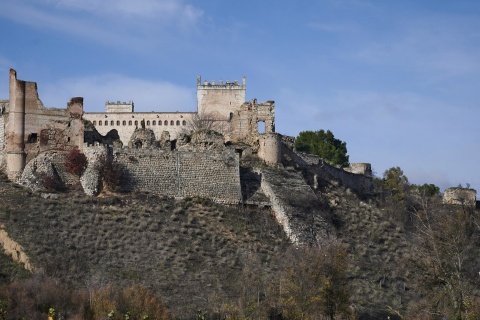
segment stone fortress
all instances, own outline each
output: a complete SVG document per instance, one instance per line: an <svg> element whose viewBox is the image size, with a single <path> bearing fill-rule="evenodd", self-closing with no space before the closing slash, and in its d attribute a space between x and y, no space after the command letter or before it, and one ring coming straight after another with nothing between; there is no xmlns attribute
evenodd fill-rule
<svg viewBox="0 0 480 320"><path fill-rule="evenodd" d="M126 176L120 188L124 191L147 191L175 197L205 197L220 203L269 206L293 243L313 243L330 232L320 209L321 205L314 191L323 180L364 195L373 193L372 171L369 163L355 163L344 169L332 166L315 156L298 153L293 146L294 138L275 133L275 102L271 101L258 103L256 99L246 102L246 77L242 81L210 82L197 78L197 112L134 112L134 102L107 102L105 112L83 112L83 97L72 98L65 109L45 108L39 97L36 83L17 79L16 70L10 69L10 100L0 100L0 164L9 178L35 189L41 188L39 176L51 175L66 185L80 184L86 194L97 195L102 188L100 174L97 165L100 155L109 154L122 166ZM87 168L79 179L65 171L65 157L74 148L84 153L88 160ZM194 130L197 121L206 121L212 124L214 130ZM312 232L312 225L316 225L320 231Z"/></svg>

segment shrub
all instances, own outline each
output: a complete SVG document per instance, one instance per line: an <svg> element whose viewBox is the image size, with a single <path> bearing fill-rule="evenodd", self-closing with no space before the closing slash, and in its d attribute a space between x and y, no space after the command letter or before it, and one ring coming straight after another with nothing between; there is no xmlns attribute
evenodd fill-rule
<svg viewBox="0 0 480 320"><path fill-rule="evenodd" d="M124 170L123 166L114 159L113 155L107 153L107 154L99 158L99 170L103 179L104 185L108 190L113 191L121 191L121 185L122 181L125 177Z"/></svg>
<svg viewBox="0 0 480 320"><path fill-rule="evenodd" d="M38 180L42 187L46 190L50 192L55 191L61 191L65 189L64 185L63 184L59 178L47 173L40 173L38 176Z"/></svg>
<svg viewBox="0 0 480 320"><path fill-rule="evenodd" d="M65 168L67 172L73 174L77 176L80 176L85 169L87 164L87 161L86 156L77 149L73 149L67 156L65 160Z"/></svg>

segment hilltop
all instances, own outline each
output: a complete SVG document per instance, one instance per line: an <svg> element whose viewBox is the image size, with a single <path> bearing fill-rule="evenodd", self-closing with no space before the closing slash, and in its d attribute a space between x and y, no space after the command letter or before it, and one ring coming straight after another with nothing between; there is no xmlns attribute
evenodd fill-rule
<svg viewBox="0 0 480 320"><path fill-rule="evenodd" d="M181 318L192 318L198 309L221 313L228 304L241 310L246 274L253 265L267 282L280 275L282 256L287 255L291 243L268 207L226 206L214 203L207 199L195 198L176 199L149 193L111 194L105 193L98 197L86 196L80 192L54 193L33 192L4 179L0 183L2 194L8 200L0 204L0 220L10 235L24 247L36 271L60 280L69 288L93 290L108 283L124 286L134 283L142 284L160 295L171 312ZM348 285L351 290L350 305L358 316L371 319L376 317L395 316L395 311L403 314L412 302L418 300L427 294L419 285L424 275L413 272L409 263L420 253L415 228L398 216L394 209L377 197L361 197L349 189L320 180L321 184L316 192L323 212L328 216L339 241L348 247ZM24 277L25 273L6 263L4 256L1 262L10 267L2 268L4 282Z"/></svg>

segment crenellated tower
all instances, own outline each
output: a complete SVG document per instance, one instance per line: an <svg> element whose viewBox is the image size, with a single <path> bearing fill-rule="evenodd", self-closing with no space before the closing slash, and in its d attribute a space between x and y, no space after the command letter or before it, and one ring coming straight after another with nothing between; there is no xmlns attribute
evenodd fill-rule
<svg viewBox="0 0 480 320"><path fill-rule="evenodd" d="M215 81L208 82L207 80L202 81L200 75L197 78L197 110L199 114L207 114L219 120L231 120L234 114L246 100L246 79L243 75L241 84L236 80L232 82L228 80L224 82L221 80L217 82Z"/></svg>

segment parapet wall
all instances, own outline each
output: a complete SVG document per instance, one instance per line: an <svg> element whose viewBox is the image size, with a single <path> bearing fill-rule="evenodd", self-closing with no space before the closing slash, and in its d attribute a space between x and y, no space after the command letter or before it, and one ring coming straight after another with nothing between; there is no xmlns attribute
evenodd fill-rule
<svg viewBox="0 0 480 320"><path fill-rule="evenodd" d="M232 149L221 152L210 151L202 152L170 151L155 149L114 148L113 153L116 160L125 167L127 177L123 186L124 191L147 191L177 197L195 196L209 198L219 203L238 204L242 199L240 182L239 157ZM84 149L84 153L94 153L105 148L103 147L89 147Z"/></svg>

